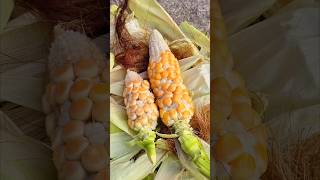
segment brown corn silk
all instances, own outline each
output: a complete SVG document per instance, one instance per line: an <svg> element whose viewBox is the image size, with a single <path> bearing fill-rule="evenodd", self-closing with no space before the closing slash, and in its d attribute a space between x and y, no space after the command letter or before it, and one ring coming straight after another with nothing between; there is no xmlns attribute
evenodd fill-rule
<svg viewBox="0 0 320 180"><path fill-rule="evenodd" d="M211 87L213 92L212 97L213 101L211 102L213 106L212 113L212 124L216 141L212 144L214 157L218 163L217 168L217 173L218 179L237 179L242 180L257 179L266 171L267 165L267 147L265 127L262 123L261 119L257 112L253 109L248 91L245 86L244 82L239 75L233 68L233 58L228 49L227 42L227 36L223 19L219 5L218 0L213 0L213 12L212 10L214 32L212 38L214 54L214 59L211 61L213 70Z"/></svg>

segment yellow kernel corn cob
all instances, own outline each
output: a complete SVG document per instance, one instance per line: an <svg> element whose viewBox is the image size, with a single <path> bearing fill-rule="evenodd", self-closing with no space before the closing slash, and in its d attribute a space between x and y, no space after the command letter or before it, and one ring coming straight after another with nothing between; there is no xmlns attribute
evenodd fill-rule
<svg viewBox="0 0 320 180"><path fill-rule="evenodd" d="M107 180L106 170L107 162L107 132L106 128L108 115L106 112L108 106L106 83L101 76L103 72L110 70L103 63L103 56L89 39L82 34L70 31L60 31L61 33L56 36L50 51L49 62L49 70L50 78L45 93L42 98L44 111L47 115L46 122L48 135L51 139L53 152L53 160L58 172L59 179L64 180L83 180L89 178L97 180Z"/></svg>
<svg viewBox="0 0 320 180"><path fill-rule="evenodd" d="M177 60L171 51L161 35L157 30L154 29L150 37L149 50L150 59L148 69L148 74L152 89L156 98L156 103L159 108L160 117L165 125L169 127L173 126L176 133L179 137L178 139L185 153L192 157L192 160L203 174L208 177L210 176L210 164L208 156L203 149L202 145L190 126L189 123L194 113L194 106L190 95L185 85L183 84L179 64Z"/></svg>
<svg viewBox="0 0 320 180"><path fill-rule="evenodd" d="M157 107L154 101L154 96L151 92L149 82L145 80L137 73L133 71L128 70L126 75L125 82L125 88L123 93L124 101L126 108L128 116L128 121L129 127L139 132L134 142L139 145L146 151L151 162L155 163L156 159L155 140L156 135L154 131L157 125L157 121L159 114Z"/></svg>
<svg viewBox="0 0 320 180"><path fill-rule="evenodd" d="M232 56L227 46L227 35L225 29L224 24L219 5L218 0L213 0L213 12L212 10L214 32L213 37L214 58L212 62L213 76L211 88L213 92L213 111L212 115L214 134L217 139L213 145L213 153L218 165L217 175L217 179L226 179L253 180L258 179L266 169L267 165L267 147L265 129L257 112L253 109L248 92L243 81L237 72L233 70L233 61Z"/></svg>

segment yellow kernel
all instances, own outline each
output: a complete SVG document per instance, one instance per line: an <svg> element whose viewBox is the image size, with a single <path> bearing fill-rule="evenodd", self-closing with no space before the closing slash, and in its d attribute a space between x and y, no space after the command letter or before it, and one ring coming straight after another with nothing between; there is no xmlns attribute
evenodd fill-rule
<svg viewBox="0 0 320 180"><path fill-rule="evenodd" d="M139 88L137 87L133 87L132 92L133 93L137 93L139 90Z"/></svg>
<svg viewBox="0 0 320 180"><path fill-rule="evenodd" d="M169 77L168 76L168 72L166 71L165 71L161 72L162 79L163 78Z"/></svg>
<svg viewBox="0 0 320 180"><path fill-rule="evenodd" d="M163 108L164 107L163 102L162 98L161 100L160 98L158 101L157 99L157 105L160 107L158 108Z"/></svg>
<svg viewBox="0 0 320 180"><path fill-rule="evenodd" d="M162 121L166 124L168 124L170 117L170 116L168 112L164 112L162 119Z"/></svg>
<svg viewBox="0 0 320 180"><path fill-rule="evenodd" d="M168 91L173 92L175 91L176 87L177 86L173 83L169 86Z"/></svg>
<svg viewBox="0 0 320 180"><path fill-rule="evenodd" d="M177 76L174 80L173 78L174 83L179 84L181 81L182 80L178 77Z"/></svg>
<svg viewBox="0 0 320 180"><path fill-rule="evenodd" d="M133 105L129 107L129 108L131 112L135 112L137 109L137 105Z"/></svg>
<svg viewBox="0 0 320 180"><path fill-rule="evenodd" d="M154 102L154 98L152 97L147 97L147 98L146 102L149 103L153 103Z"/></svg>
<svg viewBox="0 0 320 180"><path fill-rule="evenodd" d="M143 115L144 111L143 108L137 108L136 113L139 117L140 116Z"/></svg>
<svg viewBox="0 0 320 180"><path fill-rule="evenodd" d="M177 119L177 113L175 109L171 109L169 112L171 119Z"/></svg>
<svg viewBox="0 0 320 180"><path fill-rule="evenodd" d="M154 78L157 80L161 80L161 74L158 73L154 75Z"/></svg>
<svg viewBox="0 0 320 180"><path fill-rule="evenodd" d="M162 90L156 89L155 88L154 92L157 97L161 97L164 93Z"/></svg>
<svg viewBox="0 0 320 180"><path fill-rule="evenodd" d="M163 91L167 91L170 84L169 83L165 83L163 84L162 85L162 89Z"/></svg>
<svg viewBox="0 0 320 180"><path fill-rule="evenodd" d="M172 102L171 98L167 97L165 98L163 98L163 104L167 106L169 106L173 103Z"/></svg>
<svg viewBox="0 0 320 180"><path fill-rule="evenodd" d="M181 95L179 94L174 94L173 98L173 102L178 104L179 103L181 99Z"/></svg>
<svg viewBox="0 0 320 180"><path fill-rule="evenodd" d="M190 112L186 110L186 112L185 110L182 114L183 118L187 118L185 119L189 118Z"/></svg>
<svg viewBox="0 0 320 180"><path fill-rule="evenodd" d="M155 67L155 69L157 72L161 71L162 68L162 64L161 63L157 63Z"/></svg>
<svg viewBox="0 0 320 180"><path fill-rule="evenodd" d="M148 81L144 80L142 83L142 86L146 88L147 89L149 89L150 85Z"/></svg>
<svg viewBox="0 0 320 180"><path fill-rule="evenodd" d="M148 112L151 108L150 108L149 104L145 104L143 107L144 112Z"/></svg>
<svg viewBox="0 0 320 180"><path fill-rule="evenodd" d="M141 117L139 120L141 123L142 124L146 125L148 122L148 121L147 117Z"/></svg>
<svg viewBox="0 0 320 180"><path fill-rule="evenodd" d="M141 100L145 100L147 97L146 93L140 93L139 96L140 101Z"/></svg>
<svg viewBox="0 0 320 180"><path fill-rule="evenodd" d="M132 99L134 99L134 100L138 99L139 95L138 93L133 93L132 95Z"/></svg>
<svg viewBox="0 0 320 180"><path fill-rule="evenodd" d="M180 103L178 105L177 111L180 113L182 113L185 108L184 104Z"/></svg>
<svg viewBox="0 0 320 180"><path fill-rule="evenodd" d="M172 71L170 71L169 76L170 79L174 79L178 76L176 76L176 72Z"/></svg>
<svg viewBox="0 0 320 180"><path fill-rule="evenodd" d="M160 85L160 80L154 80L154 86L157 87Z"/></svg>
<svg viewBox="0 0 320 180"><path fill-rule="evenodd" d="M161 108L159 112L161 119L163 116L165 111L162 109Z"/></svg>
<svg viewBox="0 0 320 180"><path fill-rule="evenodd" d="M133 106L136 105L136 101L135 100L131 100L129 103L129 106Z"/></svg>

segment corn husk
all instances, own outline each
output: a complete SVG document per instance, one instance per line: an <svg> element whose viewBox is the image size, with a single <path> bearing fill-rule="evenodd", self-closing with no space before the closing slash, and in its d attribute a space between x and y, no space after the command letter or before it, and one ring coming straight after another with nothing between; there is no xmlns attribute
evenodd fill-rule
<svg viewBox="0 0 320 180"><path fill-rule="evenodd" d="M173 20L170 16L161 6L156 0L130 0L128 4L131 11L133 11L139 22L142 26L145 26L149 28L155 28L159 30L169 41L172 41L178 39L185 38L185 37L184 33L180 30L178 26Z"/></svg>
<svg viewBox="0 0 320 180"><path fill-rule="evenodd" d="M234 0L223 0L225 1L220 1L223 15L224 16L228 34L233 34L245 28L249 25L255 21L275 4L277 0L262 0L264 1L246 0L240 1Z"/></svg>
<svg viewBox="0 0 320 180"><path fill-rule="evenodd" d="M7 25L7 23L9 20L14 7L14 0L3 0L1 1L0 2L0 32L1 34L3 30L4 30Z"/></svg>
<svg viewBox="0 0 320 180"><path fill-rule="evenodd" d="M206 52L209 57L210 55L209 56L210 48L210 40L208 36L207 36L203 33L187 22L182 22L184 23L181 23L179 27L180 27L182 31L186 34L186 36L190 39L200 47Z"/></svg>
<svg viewBox="0 0 320 180"><path fill-rule="evenodd" d="M33 24L40 21L41 19L41 18L35 15L30 12L26 12L13 19L8 22L6 27L3 32L8 31L15 29L22 28L24 26L28 25Z"/></svg>
<svg viewBox="0 0 320 180"><path fill-rule="evenodd" d="M243 76L249 89L265 93L269 101L269 107L266 112L266 119L270 119L282 113L317 104L320 102L320 91L319 50L320 27L319 23L313 23L320 21L319 10L319 3L313 3L313 7L308 3L300 3L300 5L294 8L284 9L277 14L264 21L254 25L230 37L230 48L236 60L235 66ZM242 46L245 42L246 46Z"/></svg>
<svg viewBox="0 0 320 180"><path fill-rule="evenodd" d="M0 167L0 179L13 180L17 179L26 180L36 180L45 179L52 180L56 179L56 173L51 158L51 150L45 145L38 141L32 139L24 135L21 131L4 113L0 111L0 147L1 151L0 156L1 165L5 165Z"/></svg>

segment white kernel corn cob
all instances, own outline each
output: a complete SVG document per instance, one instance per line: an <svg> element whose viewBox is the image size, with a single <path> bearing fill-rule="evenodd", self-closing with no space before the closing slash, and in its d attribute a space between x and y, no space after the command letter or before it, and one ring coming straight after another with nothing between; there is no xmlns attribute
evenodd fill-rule
<svg viewBox="0 0 320 180"><path fill-rule="evenodd" d="M210 176L210 162L208 156L204 150L197 136L193 132L189 124L190 121L194 113L194 106L189 92L184 84L183 85L179 63L169 48L162 36L157 30L154 29L150 37L149 50L150 59L148 69L148 74L152 89L156 98L156 104L158 105L161 119L164 124L169 127L173 127L176 133L179 137L178 139L184 152L190 156L195 164L202 173L209 178Z"/></svg>
<svg viewBox="0 0 320 180"><path fill-rule="evenodd" d="M212 13L213 19L213 41L214 59L212 60L213 76L212 82L213 100L212 118L213 122L214 134L216 140L213 144L213 152L216 162L218 160L217 179L257 180L267 168L267 148L265 128L257 112L253 109L248 92L243 81L237 72L233 70L233 61L232 56L227 46L227 36L222 15L219 7L218 0L214 0Z"/></svg>
<svg viewBox="0 0 320 180"><path fill-rule="evenodd" d="M151 162L155 164L156 158L156 154L155 145L154 141L156 136L155 132L153 131L157 125L157 121L159 114L157 107L154 101L154 96L150 90L150 86L148 81L143 79L139 74L133 71L128 70L126 75L125 82L125 88L123 94L125 104L128 116L128 121L129 127L138 132L139 132L136 138L136 143L142 147L146 151Z"/></svg>
<svg viewBox="0 0 320 180"><path fill-rule="evenodd" d="M47 84L45 93L42 98L44 111L47 115L46 122L46 126L48 134L52 142L53 156L53 160L58 172L59 179L64 180L82 180L90 178L96 180L107 180L106 168L108 155L107 154L107 132L106 128L108 115L106 112L108 103L107 100L107 86L106 78L102 77L103 71L110 71L104 64L104 59L103 55L93 43L85 36L77 32L70 31L66 31L56 28L55 30L56 36L51 48L49 58L49 83Z"/></svg>

